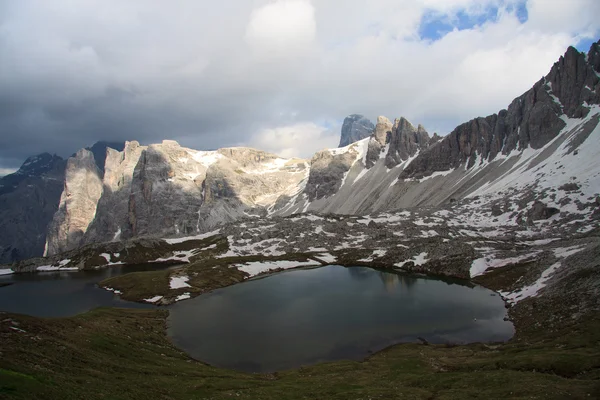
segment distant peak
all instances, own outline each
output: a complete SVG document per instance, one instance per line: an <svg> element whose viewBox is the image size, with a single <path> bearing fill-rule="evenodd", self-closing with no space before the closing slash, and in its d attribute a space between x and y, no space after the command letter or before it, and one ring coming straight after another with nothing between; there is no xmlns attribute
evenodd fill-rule
<svg viewBox="0 0 600 400"><path fill-rule="evenodd" d="M357 141L365 138L371 136L371 135L375 129L375 125L367 118L360 114L352 114L345 118L342 126L340 142L338 147L344 147Z"/></svg>

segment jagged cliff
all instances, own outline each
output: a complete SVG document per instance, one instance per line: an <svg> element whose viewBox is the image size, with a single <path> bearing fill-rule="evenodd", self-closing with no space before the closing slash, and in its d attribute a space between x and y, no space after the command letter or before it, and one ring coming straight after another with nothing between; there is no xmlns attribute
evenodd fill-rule
<svg viewBox="0 0 600 400"><path fill-rule="evenodd" d="M266 213L281 194L293 194L307 177L309 165L302 159L284 159L272 154L248 148L228 148L215 151L198 151L183 147L174 141L166 140L159 144L142 146L137 142L127 142L122 152L107 148L103 179L90 150L82 150L69 159L61 203L48 232L47 254L52 255L87 243L121 240L139 236L162 235L166 236L187 235L204 231L220 224L238 219L251 210Z"/></svg>
<svg viewBox="0 0 600 400"><path fill-rule="evenodd" d="M341 184L325 198L314 198L308 193L299 196L284 208L284 214L307 211L360 214L397 208L421 206L436 206L468 196L490 191L492 187L510 189L511 185L529 191L560 186L572 180L592 197L599 191L594 175L583 174L566 176L567 171L578 171L576 165L587 166L586 173L597 169L594 156L581 156L581 148L595 148L599 115L600 93L599 74L600 44L595 42L587 55L570 47L547 75L534 84L532 88L512 102L507 109L484 118L478 118L460 125L445 137L429 136L422 126L416 128L402 117L392 124L386 117L379 117L373 135L354 144L367 149L366 156L348 169ZM580 159L568 159L566 155L576 156ZM537 177L533 172L536 166L539 170Z"/></svg>

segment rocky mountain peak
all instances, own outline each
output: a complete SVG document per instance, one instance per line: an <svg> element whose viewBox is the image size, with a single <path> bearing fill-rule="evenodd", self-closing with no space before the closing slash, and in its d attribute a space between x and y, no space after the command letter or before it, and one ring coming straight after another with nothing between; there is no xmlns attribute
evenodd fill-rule
<svg viewBox="0 0 600 400"><path fill-rule="evenodd" d="M389 149L386 158L386 167L391 168L416 155L419 151L428 147L430 140L429 135L421 124L416 129L406 118L402 117L395 120L391 133L389 143Z"/></svg>
<svg viewBox="0 0 600 400"><path fill-rule="evenodd" d="M377 142L381 145L385 145L389 141L389 137L393 128L393 123L389 119L384 116L379 116L377 120L377 124L375 128L374 137Z"/></svg>
<svg viewBox="0 0 600 400"><path fill-rule="evenodd" d="M565 54L554 64L549 74L546 76L545 81L551 91L559 100L565 114L571 118L580 118L586 116L589 110L584 103L593 104L600 104L600 91L597 86L600 79L595 65L600 57L598 54L598 43L596 43L590 48L590 52L586 55L573 47L569 47Z"/></svg>
<svg viewBox="0 0 600 400"><path fill-rule="evenodd" d="M375 127L371 121L362 115L358 114L353 114L345 118L342 127L340 143L338 147L344 147L362 139L369 137L374 132Z"/></svg>
<svg viewBox="0 0 600 400"><path fill-rule="evenodd" d="M100 141L89 147L85 149L89 150L93 154L96 164L100 172L100 176L104 175L105 164L107 155L107 149L112 149L118 151L123 151L125 144L124 142L114 142Z"/></svg>
<svg viewBox="0 0 600 400"><path fill-rule="evenodd" d="M28 157L26 160L16 172L0 178L0 195L9 193L13 191L23 182L28 179L42 178L45 174L57 175L61 175L64 170L65 161L60 157L46 152L35 156Z"/></svg>
<svg viewBox="0 0 600 400"><path fill-rule="evenodd" d="M35 156L28 157L25 162L21 165L20 169L16 173L16 174L32 176L38 176L54 168L55 165L63 160L62 158L56 155L52 155L49 153L45 152Z"/></svg>
<svg viewBox="0 0 600 400"><path fill-rule="evenodd" d="M507 109L483 118L477 118L458 126L435 146L422 154L403 170L400 179L420 178L438 171L447 171L465 163L467 168L473 167L477 162L492 161L500 154L506 155L515 150L522 150L528 148L539 149L555 138L565 125L564 116L571 118L581 118L587 115L592 104L600 104L600 79L597 67L600 63L599 44L595 42L587 56L571 46L566 52L553 66L547 76L538 81L532 88L514 100Z"/></svg>

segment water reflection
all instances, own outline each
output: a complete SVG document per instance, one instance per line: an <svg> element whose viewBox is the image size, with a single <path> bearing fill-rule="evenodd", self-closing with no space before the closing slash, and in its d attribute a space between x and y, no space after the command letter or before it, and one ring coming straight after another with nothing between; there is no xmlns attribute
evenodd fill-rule
<svg viewBox="0 0 600 400"><path fill-rule="evenodd" d="M122 266L84 271L62 271L35 273L16 274L0 276L0 311L19 313L42 317L57 317L72 316L101 306L112 307L139 308L150 308L154 305L134 303L122 300L113 293L97 287L97 283L108 278L131 272L165 269L170 266L161 265L141 264L143 265Z"/></svg>
<svg viewBox="0 0 600 400"><path fill-rule="evenodd" d="M409 291L417 282L417 278L416 277L403 274L390 273L379 271L379 276L383 283L385 288L388 293L392 292L398 289L407 290Z"/></svg>
<svg viewBox="0 0 600 400"><path fill-rule="evenodd" d="M323 361L342 359L361 359L372 352L402 341L414 341L420 336L433 343L487 341L505 340L513 335L512 324L502 320L507 313L499 296L489 296L493 292L478 286L473 288L440 280L382 271L361 267L326 266L322 268L290 271L228 287L170 307L169 334L174 343L194 357L210 364L252 372L266 372L280 370Z"/></svg>

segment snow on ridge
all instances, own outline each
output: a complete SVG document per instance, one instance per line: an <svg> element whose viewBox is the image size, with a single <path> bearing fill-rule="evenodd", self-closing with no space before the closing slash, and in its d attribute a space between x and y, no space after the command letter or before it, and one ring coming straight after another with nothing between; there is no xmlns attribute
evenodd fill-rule
<svg viewBox="0 0 600 400"><path fill-rule="evenodd" d="M534 251L534 252L527 254L519 256L502 259L496 259L493 254L488 255L484 257L476 259L472 262L470 270L470 276L471 278L482 275L489 269L503 267L507 265L513 264L524 261L530 261L539 254L542 252L540 251Z"/></svg>
<svg viewBox="0 0 600 400"><path fill-rule="evenodd" d="M169 257L163 258L159 258L149 262L157 262L176 261L184 263L190 263L190 258L194 256L203 250L208 249L207 247L203 249L195 249L183 251L175 251L173 255Z"/></svg>
<svg viewBox="0 0 600 400"><path fill-rule="evenodd" d="M191 296L189 292L187 292L180 295L175 298L175 302L180 302L178 301L186 300L191 298Z"/></svg>
<svg viewBox="0 0 600 400"><path fill-rule="evenodd" d="M563 248L557 248L553 249L554 255L558 258L566 258L579 252L585 249L585 245L583 246L574 246Z"/></svg>
<svg viewBox="0 0 600 400"><path fill-rule="evenodd" d="M569 118L564 115L560 117L565 121L566 125L560 133L543 147L534 151L531 147L521 150L516 149L506 156L504 161L514 157L519 157L512 168L496 179L481 186L466 197L469 198L477 196L495 196L499 192L503 192L509 189L521 189L527 186L536 185L543 187L558 187L566 183L572 182L571 177L579 177L576 181L580 186L580 190L584 195L589 196L600 193L600 160L597 156L600 152L600 124L597 125L584 142L577 149L578 154L568 153L574 139L587 122L594 118L600 113L600 105L593 105L587 116L581 119ZM543 153L560 141L563 141L556 150L534 168L531 167L534 160Z"/></svg>
<svg viewBox="0 0 600 400"><path fill-rule="evenodd" d="M337 257L329 253L321 253L316 255L316 257L320 260L326 263L333 263L337 261Z"/></svg>
<svg viewBox="0 0 600 400"><path fill-rule="evenodd" d="M353 185L365 175L369 170L365 168L358 174L358 175L354 180L352 183L352 185Z"/></svg>
<svg viewBox="0 0 600 400"><path fill-rule="evenodd" d="M387 250L381 249L375 249L369 257L362 259L357 260L359 261L366 262L370 262L374 261L375 258L380 258L386 255L387 254Z"/></svg>
<svg viewBox="0 0 600 400"><path fill-rule="evenodd" d="M11 269L0 269L0 275L7 275L12 274L15 272Z"/></svg>
<svg viewBox="0 0 600 400"><path fill-rule="evenodd" d="M277 269L288 269L300 267L311 266L319 266L319 263L311 260L302 262L300 261L278 260L280 261L268 261L250 262L242 264L231 265L241 271L248 273L252 277L257 275L261 273Z"/></svg>
<svg viewBox="0 0 600 400"><path fill-rule="evenodd" d="M536 296L541 289L545 287L547 282L551 277L557 269L561 267L561 263L557 262L544 271L538 279L534 283L530 285L517 290L513 292L499 292L502 297L508 302L512 304L515 304L524 299L527 298Z"/></svg>
<svg viewBox="0 0 600 400"><path fill-rule="evenodd" d="M414 181L421 183L430 179L436 178L437 177L441 177L449 175L455 171L457 169L449 169L451 170L441 171L436 171L431 174L431 175L418 179L408 179Z"/></svg>
<svg viewBox="0 0 600 400"><path fill-rule="evenodd" d="M200 240L208 238L216 235L220 233L221 229L218 229L213 231L194 236L184 237L178 238L162 239L169 244L175 244L182 243L187 241L196 240Z"/></svg>
<svg viewBox="0 0 600 400"><path fill-rule="evenodd" d="M155 303L162 299L164 297L159 295L150 298L144 299L143 300L150 303Z"/></svg>
<svg viewBox="0 0 600 400"><path fill-rule="evenodd" d="M402 267L406 264L411 261L417 266L423 265L427 263L429 260L425 257L429 256L427 252L423 252L419 254L410 259L394 264L396 266L401 268Z"/></svg>
<svg viewBox="0 0 600 400"><path fill-rule="evenodd" d="M188 153L192 156L193 159L201 164L207 168L218 161L220 159L224 157L223 155L215 151L197 151L188 149Z"/></svg>
<svg viewBox="0 0 600 400"><path fill-rule="evenodd" d="M185 276L172 276L170 279L170 289L178 289L182 288L191 287L187 282L189 281L189 277L184 275Z"/></svg>
<svg viewBox="0 0 600 400"><path fill-rule="evenodd" d="M107 253L101 253L100 256L104 258L107 262L108 267L109 266L116 265L120 265L125 264L121 261L115 262L110 261L112 260L112 255ZM118 255L116 255L120 253L116 253L115 255L118 259Z"/></svg>
<svg viewBox="0 0 600 400"><path fill-rule="evenodd" d="M258 165L258 167L254 169L244 168L240 168L244 173L256 175L268 174L273 173L280 172L286 165L289 162L294 159L277 158L272 160ZM297 173L305 171L294 171Z"/></svg>

